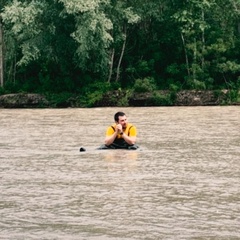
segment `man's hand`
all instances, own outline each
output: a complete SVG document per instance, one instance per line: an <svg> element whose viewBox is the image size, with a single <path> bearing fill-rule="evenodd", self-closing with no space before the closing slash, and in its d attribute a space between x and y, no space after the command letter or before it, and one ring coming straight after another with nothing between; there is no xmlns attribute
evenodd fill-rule
<svg viewBox="0 0 240 240"><path fill-rule="evenodd" d="M105 143L107 146L113 143L118 134L122 132L122 126L123 125L120 124L116 125L115 130L115 131L111 136L107 136L105 139Z"/></svg>
<svg viewBox="0 0 240 240"><path fill-rule="evenodd" d="M122 129L122 125L121 124L117 124L116 127L116 131L119 133L123 131Z"/></svg>

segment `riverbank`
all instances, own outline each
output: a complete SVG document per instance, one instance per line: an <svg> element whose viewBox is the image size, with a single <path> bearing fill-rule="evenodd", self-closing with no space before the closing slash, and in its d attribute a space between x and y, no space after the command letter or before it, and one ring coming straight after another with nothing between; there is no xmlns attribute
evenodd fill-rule
<svg viewBox="0 0 240 240"><path fill-rule="evenodd" d="M130 106L134 107L149 106L206 106L229 105L240 105L240 92L225 90L217 90L213 91L205 90L184 90L176 92L166 91L158 91L142 93L130 93L126 91L118 90L110 92L104 94L89 103L86 99L83 102L81 96L73 96L63 99L53 100L46 96L40 94L26 93L6 94L0 96L0 108L55 108L78 107L110 107L119 106L125 107Z"/></svg>

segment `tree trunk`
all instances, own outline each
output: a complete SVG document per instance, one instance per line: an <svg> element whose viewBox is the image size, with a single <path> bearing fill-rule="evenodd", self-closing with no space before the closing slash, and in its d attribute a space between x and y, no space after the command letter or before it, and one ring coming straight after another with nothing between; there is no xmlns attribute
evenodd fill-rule
<svg viewBox="0 0 240 240"><path fill-rule="evenodd" d="M197 80L196 76L196 72L197 58L197 41L195 37L194 38L194 42L193 57L192 72L193 79L194 81Z"/></svg>
<svg viewBox="0 0 240 240"><path fill-rule="evenodd" d="M118 82L119 81L120 73L120 68L123 56L125 51L126 43L126 27L124 27L124 40L121 53L118 64L116 72L116 77L115 82Z"/></svg>
<svg viewBox="0 0 240 240"><path fill-rule="evenodd" d="M185 59L186 63L188 76L190 76L190 70L188 57L187 52L185 40L182 32L181 35L184 51L185 55Z"/></svg>
<svg viewBox="0 0 240 240"><path fill-rule="evenodd" d="M205 31L203 28L202 33L202 52L201 57L202 55L202 62L201 60L202 64L202 69L204 72L205 62L205 56L204 58L205 50ZM205 15L203 9L202 12L202 21L205 22Z"/></svg>
<svg viewBox="0 0 240 240"><path fill-rule="evenodd" d="M112 74L113 70L113 65L115 53L115 49L113 47L111 55L111 60L109 64L109 70L108 83L112 82L111 81Z"/></svg>
<svg viewBox="0 0 240 240"><path fill-rule="evenodd" d="M3 71L3 58L4 60L3 53L3 35L2 22L2 18L0 14L0 86L2 87L4 86Z"/></svg>

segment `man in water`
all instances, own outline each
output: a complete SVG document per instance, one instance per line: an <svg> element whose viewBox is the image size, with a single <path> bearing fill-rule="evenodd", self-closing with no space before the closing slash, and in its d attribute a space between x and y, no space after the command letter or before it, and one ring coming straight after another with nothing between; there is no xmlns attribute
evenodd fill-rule
<svg viewBox="0 0 240 240"><path fill-rule="evenodd" d="M138 148L138 146L134 144L136 143L137 130L135 126L129 123L128 124L127 118L125 113L121 112L117 112L114 116L115 124L112 125L107 128L105 140L105 145L104 145L99 148L104 149L132 149L134 150Z"/></svg>

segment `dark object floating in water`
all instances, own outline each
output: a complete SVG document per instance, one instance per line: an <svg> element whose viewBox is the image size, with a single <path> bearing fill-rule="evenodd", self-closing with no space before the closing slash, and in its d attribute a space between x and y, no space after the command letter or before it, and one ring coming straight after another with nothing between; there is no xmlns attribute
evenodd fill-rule
<svg viewBox="0 0 240 240"><path fill-rule="evenodd" d="M85 148L81 147L79 151L81 152L85 152L87 150Z"/></svg>

